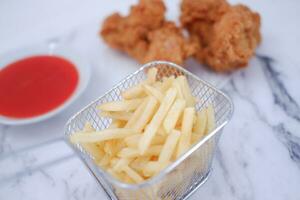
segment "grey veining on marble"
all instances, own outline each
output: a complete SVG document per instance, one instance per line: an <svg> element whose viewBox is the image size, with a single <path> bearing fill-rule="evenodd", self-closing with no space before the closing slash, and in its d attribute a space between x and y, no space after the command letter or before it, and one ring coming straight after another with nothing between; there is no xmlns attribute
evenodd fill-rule
<svg viewBox="0 0 300 200"><path fill-rule="evenodd" d="M300 20L300 2L295 0L270 2L266 1L244 0L245 3L262 14L262 22L263 42L247 68L228 75L218 75L191 60L186 63L188 70L222 88L233 100L235 107L234 115L231 122L225 128L221 137L213 165L213 172L208 180L190 199L224 200L300 200L300 194L300 61L299 56ZM55 38L59 45L68 45L80 52L82 56L89 56L93 75L87 91L73 104L65 112L39 124L15 127L0 125L0 199L23 200L56 199L61 200L84 200L105 199L105 194L82 163L62 140L64 123L70 116L83 106L102 94L126 75L136 70L137 63L126 56L108 48L97 36L98 28L104 14L109 13L114 9L110 5L108 10L103 9L98 18L63 35L57 35L53 34L52 38L42 41L49 42ZM166 1L171 10L167 15L176 19L177 5L173 1ZM122 12L127 4L122 1ZM106 66L114 66L113 69Z"/></svg>

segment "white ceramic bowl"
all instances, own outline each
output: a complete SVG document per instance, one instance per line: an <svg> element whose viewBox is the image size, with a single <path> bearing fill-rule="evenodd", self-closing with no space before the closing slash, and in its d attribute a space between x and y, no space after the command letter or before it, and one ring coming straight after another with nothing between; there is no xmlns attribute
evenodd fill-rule
<svg viewBox="0 0 300 200"><path fill-rule="evenodd" d="M85 89L89 81L90 77L90 63L77 53L75 52L69 47L53 43L48 43L46 44L42 44L29 47L10 52L5 54L1 55L0 64L0 69L17 60L31 56L44 55L48 55L59 56L64 58L72 62L78 71L79 77L79 82L75 90L71 96L63 103L61 105L50 111L41 115L28 118L13 118L2 116L0 114L0 123L10 125L20 125L33 123L47 119L51 117L60 112L72 103L76 99L80 96L80 95Z"/></svg>

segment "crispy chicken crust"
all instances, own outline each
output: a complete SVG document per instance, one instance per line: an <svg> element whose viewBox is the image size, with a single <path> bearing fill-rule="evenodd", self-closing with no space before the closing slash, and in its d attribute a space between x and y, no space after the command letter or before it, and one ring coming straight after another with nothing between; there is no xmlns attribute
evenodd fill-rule
<svg viewBox="0 0 300 200"><path fill-rule="evenodd" d="M115 13L105 19L100 34L106 43L111 47L125 52L139 61L142 62L148 47L148 43L147 36L149 32L162 26L164 19L165 10L166 10L164 3L160 0L140 0L138 4L131 7L130 12L128 16L122 16L118 13Z"/></svg>
<svg viewBox="0 0 300 200"><path fill-rule="evenodd" d="M247 66L249 60L254 54L256 48L260 42L261 38L259 30L260 26L260 15L251 11L248 7L241 5L231 6L224 0L183 0L181 7L182 14L180 19L183 27L187 29L192 39L197 45L198 50L195 54L195 57L198 61L207 65L212 69L218 72L227 72Z"/></svg>
<svg viewBox="0 0 300 200"><path fill-rule="evenodd" d="M104 22L100 34L106 43L111 47L125 52L140 62L143 63L155 60L165 60L177 63L178 64L182 64L186 58L194 53L195 48L192 47L196 44L192 44L185 39L180 29L172 22L166 22L164 16L166 8L162 0L140 0L138 4L131 7L129 15L124 17L117 13L115 13L108 17Z"/></svg>
<svg viewBox="0 0 300 200"><path fill-rule="evenodd" d="M181 13L180 20L182 27L188 31L189 35L189 40L184 36L182 29L178 27L173 22L165 21L165 16L166 8L162 0L139 0L138 4L131 7L128 16L122 16L118 13L114 13L105 19L100 34L106 43L113 48L125 52L140 62L144 63L155 60L165 60L181 64L189 57L193 56L200 62L205 64L217 72L229 72L247 66L249 60L254 54L256 48L261 41L260 28L260 18L259 14L252 11L247 7L243 5L238 5L232 6L225 0L183 0L181 6Z"/></svg>
<svg viewBox="0 0 300 200"><path fill-rule="evenodd" d="M171 61L178 64L182 64L186 58L194 54L196 49L196 45L186 40L183 35L181 30L172 22L166 22L162 27L151 32L148 34L149 46L148 51L143 61L144 63L155 60L164 60Z"/></svg>

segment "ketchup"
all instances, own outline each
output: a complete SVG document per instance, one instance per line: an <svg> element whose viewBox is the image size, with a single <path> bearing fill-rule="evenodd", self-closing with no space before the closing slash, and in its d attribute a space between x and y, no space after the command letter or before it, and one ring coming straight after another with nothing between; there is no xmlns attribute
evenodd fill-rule
<svg viewBox="0 0 300 200"><path fill-rule="evenodd" d="M25 118L37 116L48 112L56 108L65 102L72 94L75 90L78 84L79 75L74 65L67 60L60 57L54 56L40 55L42 56L35 56L22 59L8 65L0 70L0 115L15 118Z"/></svg>

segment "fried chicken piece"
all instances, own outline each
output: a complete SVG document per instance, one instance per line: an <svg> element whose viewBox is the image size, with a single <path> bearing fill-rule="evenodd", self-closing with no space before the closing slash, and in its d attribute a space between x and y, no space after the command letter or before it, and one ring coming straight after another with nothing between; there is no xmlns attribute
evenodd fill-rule
<svg viewBox="0 0 300 200"><path fill-rule="evenodd" d="M183 0L181 6L181 13L180 20L183 27L187 29L190 33L191 38L196 42L197 42L200 48L203 48L207 46L210 40L212 28L215 22L219 20L224 13L229 9L230 5L224 0Z"/></svg>
<svg viewBox="0 0 300 200"><path fill-rule="evenodd" d="M197 60L207 65L214 70L220 72L226 72L246 66L250 58L253 56L255 49L260 42L261 38L259 30L260 26L260 18L258 14L253 12L245 6L241 5L231 6L224 0L183 0L181 7L182 12L180 20L182 24L188 31L193 41L199 46L195 56Z"/></svg>
<svg viewBox="0 0 300 200"><path fill-rule="evenodd" d="M212 37L210 42L209 47L204 50L204 62L208 64L213 70L220 72L225 72L230 71L247 66L249 59L254 55L256 47L257 47L261 40L260 31L259 33L260 23L260 18L258 14L251 12L251 10L245 6L241 5L237 5L232 7L229 11L224 14L220 20L214 24ZM199 59L203 59L200 56Z"/></svg>
<svg viewBox="0 0 300 200"><path fill-rule="evenodd" d="M125 52L139 61L142 62L147 51L148 45L147 36L149 32L162 26L164 20L164 16L166 8L162 0L140 0L138 4L131 7L129 15L124 17L117 13L115 13L108 17L104 22L100 34L106 43L111 47Z"/></svg>
<svg viewBox="0 0 300 200"><path fill-rule="evenodd" d="M138 4L131 7L130 14L124 18L117 13L110 16L105 20L100 34L108 45L114 48L125 52L139 61L139 62L144 63L155 60L165 60L177 63L178 64L182 64L187 57L195 53L196 45L189 42L184 37L181 29L171 22L166 22L164 17L165 7L161 0L140 0Z"/></svg>
<svg viewBox="0 0 300 200"><path fill-rule="evenodd" d="M173 62L178 64L182 64L187 57L191 56L195 52L196 48L195 44L188 41L183 35L181 30L172 22L166 22L162 27L153 31L149 33L148 37L149 43L149 47L147 52L143 61L144 63L155 60L164 60Z"/></svg>

